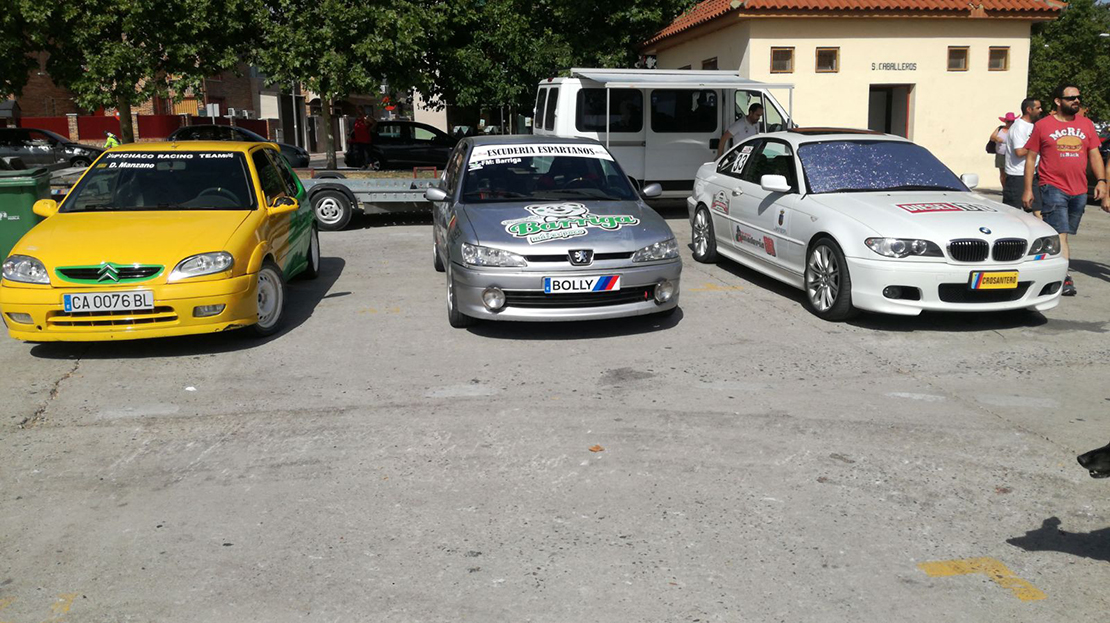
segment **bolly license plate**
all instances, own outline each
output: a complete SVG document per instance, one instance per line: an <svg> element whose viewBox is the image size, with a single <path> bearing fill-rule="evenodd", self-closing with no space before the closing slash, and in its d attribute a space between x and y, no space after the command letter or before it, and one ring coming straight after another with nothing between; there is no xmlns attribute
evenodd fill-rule
<svg viewBox="0 0 1110 623"><path fill-rule="evenodd" d="M969 282L969 288L973 290L998 289L1014 289L1018 287L1018 281L1019 275L1018 271L1007 271L1005 272L971 272Z"/></svg>
<svg viewBox="0 0 1110 623"><path fill-rule="evenodd" d="M86 312L146 311L151 311L154 307L153 293L147 289L139 291L107 292L88 294L63 294L64 311L69 313Z"/></svg>
<svg viewBox="0 0 1110 623"><path fill-rule="evenodd" d="M597 276L556 278L544 277L544 292L548 294L569 293L584 293L616 291L620 291L620 275L611 275L609 276Z"/></svg>

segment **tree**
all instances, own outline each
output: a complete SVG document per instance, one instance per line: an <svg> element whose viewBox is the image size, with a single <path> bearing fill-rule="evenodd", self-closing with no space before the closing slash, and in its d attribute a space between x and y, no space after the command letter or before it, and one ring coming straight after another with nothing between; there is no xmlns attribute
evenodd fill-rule
<svg viewBox="0 0 1110 623"><path fill-rule="evenodd" d="M119 111L122 142L131 142L135 138L130 116L132 105L157 97L181 96L189 89L199 92L206 77L234 67L251 47L257 29L252 20L258 15L257 0L67 0L63 2L38 2L35 6L38 23L42 26L41 47L51 54L46 67L53 80L71 90L83 108L113 107Z"/></svg>
<svg viewBox="0 0 1110 623"><path fill-rule="evenodd" d="M41 22L36 21L36 12L29 10L33 5L27 0L7 0L12 4L6 10L0 11L0 99L9 95L19 95L27 82L29 73L37 66L37 60L31 55L41 49L41 44L35 35L41 32Z"/></svg>
<svg viewBox="0 0 1110 623"><path fill-rule="evenodd" d="M273 84L300 83L320 97L328 169L336 167L335 141L332 125L332 107L336 101L354 93L377 93L384 80L403 89L425 85L426 77L421 70L429 33L442 18L442 14L431 10L431 3L417 0L267 0L261 25L263 43L255 52L254 61Z"/></svg>
<svg viewBox="0 0 1110 623"><path fill-rule="evenodd" d="M1071 0L1057 20L1035 25L1030 42L1029 96L1041 98L1046 112L1053 107L1052 91L1062 82L1074 82L1081 89L1084 105L1090 107L1090 116L1104 120L1110 118L1110 37L1102 37L1102 33L1110 33L1110 6L1091 0Z"/></svg>

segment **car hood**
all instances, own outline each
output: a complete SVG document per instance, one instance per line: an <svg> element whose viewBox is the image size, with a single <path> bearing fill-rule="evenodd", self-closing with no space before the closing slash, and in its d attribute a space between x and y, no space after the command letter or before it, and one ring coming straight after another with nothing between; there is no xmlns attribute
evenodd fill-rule
<svg viewBox="0 0 1110 623"><path fill-rule="evenodd" d="M961 238L977 238L991 240L1002 238L1019 238L1032 239L1056 234L1051 227L1029 214L975 193L965 192L919 192L811 194L807 199L827 207L863 224L880 236L903 238L925 238L941 244L947 240Z"/></svg>
<svg viewBox="0 0 1110 623"><path fill-rule="evenodd" d="M663 218L650 208L637 201L591 201L571 200L470 204L458 208L472 228L475 243L523 254L563 254L572 249L592 249L597 253L632 251L674 236Z"/></svg>
<svg viewBox="0 0 1110 623"><path fill-rule="evenodd" d="M159 264L165 266L167 272L185 257L199 253L223 250L231 236L252 212L247 210L229 211L215 211L104 212L57 213L38 224L22 238L12 253L32 256L43 262L52 274L55 267L97 265L103 262L122 264Z"/></svg>

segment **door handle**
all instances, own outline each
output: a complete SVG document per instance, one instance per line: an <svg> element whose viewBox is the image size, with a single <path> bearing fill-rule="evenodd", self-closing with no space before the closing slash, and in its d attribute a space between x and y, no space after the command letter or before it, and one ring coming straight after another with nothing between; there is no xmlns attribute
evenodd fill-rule
<svg viewBox="0 0 1110 623"><path fill-rule="evenodd" d="M743 191L739 188L735 188L731 190L732 196L737 197L743 195Z"/></svg>

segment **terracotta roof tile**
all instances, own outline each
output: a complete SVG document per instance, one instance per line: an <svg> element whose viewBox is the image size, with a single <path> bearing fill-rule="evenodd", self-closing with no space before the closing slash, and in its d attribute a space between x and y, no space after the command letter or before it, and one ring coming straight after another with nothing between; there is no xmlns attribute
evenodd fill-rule
<svg viewBox="0 0 1110 623"><path fill-rule="evenodd" d="M961 15L1024 15L1038 17L1055 17L1065 5L1063 1L1049 0L703 0L686 13L680 16L646 43L651 44L732 12L759 14L775 13L816 15L829 12L855 12L871 14L896 13L926 16L930 14Z"/></svg>

